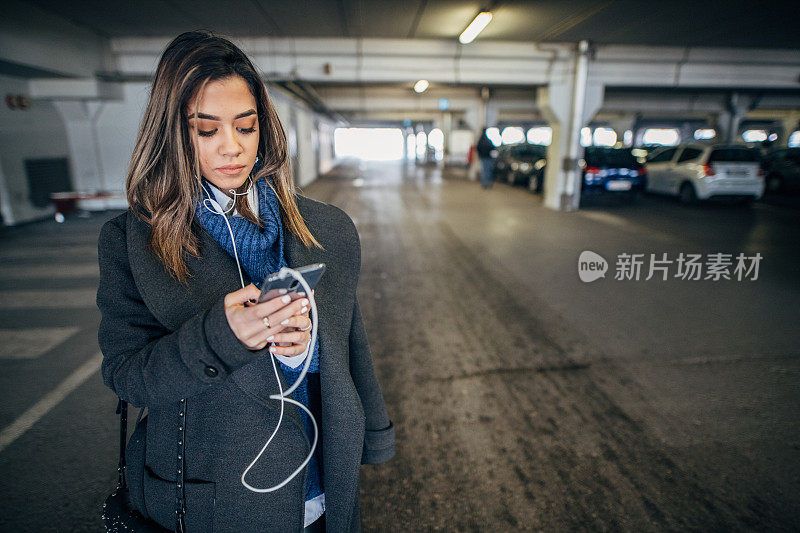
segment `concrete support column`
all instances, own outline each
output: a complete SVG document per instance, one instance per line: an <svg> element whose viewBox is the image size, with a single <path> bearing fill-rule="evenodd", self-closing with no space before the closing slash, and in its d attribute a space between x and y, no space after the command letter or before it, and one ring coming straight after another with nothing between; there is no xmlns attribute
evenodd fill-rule
<svg viewBox="0 0 800 533"><path fill-rule="evenodd" d="M604 87L600 82L588 82L589 45L587 41L582 41L578 48L574 69L554 78L549 85L537 90L537 103L552 129L552 140L547 152L547 162L544 186L544 205L552 209L570 211L579 208L581 181L581 170L578 163L582 154L582 148L580 144L580 130L599 109L603 102Z"/></svg>
<svg viewBox="0 0 800 533"><path fill-rule="evenodd" d="M469 129L475 132L476 137L481 132L485 115L482 102L480 100L476 100L474 105L471 105L465 109L463 121Z"/></svg>
<svg viewBox="0 0 800 533"><path fill-rule="evenodd" d="M681 143L690 143L695 142L694 135L695 127L692 123L685 122L680 125L679 132L680 130Z"/></svg>
<svg viewBox="0 0 800 533"><path fill-rule="evenodd" d="M426 162L428 162L428 153L432 153L434 157L433 162L438 167L441 163L435 160L435 150L431 148L430 137L429 139L430 133L435 129L440 129L443 133L443 116L439 115L432 120L432 124L429 131L425 134L429 137L427 138L426 155Z"/></svg>
<svg viewBox="0 0 800 533"><path fill-rule="evenodd" d="M625 130L626 131L630 130L634 135L634 128L636 124L637 118L635 114L625 114L627 115L620 116L607 121L610 128L612 128L616 133L618 142L623 142Z"/></svg>
<svg viewBox="0 0 800 533"><path fill-rule="evenodd" d="M408 142L409 128L402 128L403 143L403 147L402 160L404 165L408 164L409 160L408 155Z"/></svg>
<svg viewBox="0 0 800 533"><path fill-rule="evenodd" d="M779 146L785 146L787 143L791 134L800 128L800 112L796 111L792 111L780 119L782 125L783 131L776 144Z"/></svg>
<svg viewBox="0 0 800 533"><path fill-rule="evenodd" d="M417 123L414 128L415 142L415 165L424 164L425 161L424 156L420 157L418 150L418 141L417 139L420 132L425 133L426 137L426 148L427 146L427 136L428 132L426 130L425 125L421 123Z"/></svg>
<svg viewBox="0 0 800 533"><path fill-rule="evenodd" d="M754 101L754 97L733 92L729 97L726 111L721 112L718 116L717 123L718 138L724 143L728 144L738 142L738 132L741 121L752 108Z"/></svg>
<svg viewBox="0 0 800 533"><path fill-rule="evenodd" d="M474 131L477 139L483 129L494 125L490 120L496 120L497 116L496 110L492 113L490 102L490 92L488 88L482 87L474 101L474 104L470 104L464 111L463 121L470 129Z"/></svg>
<svg viewBox="0 0 800 533"><path fill-rule="evenodd" d="M482 87L480 91L479 120L479 134L482 129L490 127L492 125L489 121L488 112L488 107L490 95L490 91L488 87Z"/></svg>
<svg viewBox="0 0 800 533"><path fill-rule="evenodd" d="M96 132L96 118L102 110L102 104L95 103L90 107L86 101L54 101L53 103L63 120L66 128L71 170L75 191L96 191L105 189L105 181L101 164Z"/></svg>
<svg viewBox="0 0 800 533"><path fill-rule="evenodd" d="M407 163L413 166L416 164L416 130L414 126L409 126L405 128L404 133L406 137L406 155L408 152L408 144L412 145L411 155L409 156L407 155ZM409 134L412 136L412 140L410 142L408 139Z"/></svg>
<svg viewBox="0 0 800 533"><path fill-rule="evenodd" d="M449 162L451 150L451 139L453 128L453 115L451 111L442 112L442 129L444 137L443 148L443 162L444 166L447 166Z"/></svg>
<svg viewBox="0 0 800 533"><path fill-rule="evenodd" d="M498 102L489 101L486 105L485 123L487 128L490 127L497 127L498 123L499 111Z"/></svg>

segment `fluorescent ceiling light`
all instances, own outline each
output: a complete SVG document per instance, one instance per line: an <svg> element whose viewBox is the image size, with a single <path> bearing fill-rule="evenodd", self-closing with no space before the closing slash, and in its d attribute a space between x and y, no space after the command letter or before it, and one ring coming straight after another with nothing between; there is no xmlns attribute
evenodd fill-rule
<svg viewBox="0 0 800 533"><path fill-rule="evenodd" d="M473 41L478 35L489 23L492 19L492 13L488 11L480 12L459 37L459 41L463 44L467 44Z"/></svg>
<svg viewBox="0 0 800 533"><path fill-rule="evenodd" d="M428 87L429 86L429 82L427 80L421 79L414 86L414 88L415 92L420 93L424 92Z"/></svg>

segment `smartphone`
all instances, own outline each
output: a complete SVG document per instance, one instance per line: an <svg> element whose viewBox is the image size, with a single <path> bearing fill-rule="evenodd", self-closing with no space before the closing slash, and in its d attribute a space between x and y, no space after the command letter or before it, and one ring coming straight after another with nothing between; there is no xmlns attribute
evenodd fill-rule
<svg viewBox="0 0 800 533"><path fill-rule="evenodd" d="M282 280L278 272L267 275L262 285L262 289L258 302L261 303L289 293L294 301L295 300L305 296L305 290L302 284L296 279L288 274ZM314 289L316 285L322 276L326 268L324 263L316 263L301 267L296 269L303 277L308 284L310 289Z"/></svg>

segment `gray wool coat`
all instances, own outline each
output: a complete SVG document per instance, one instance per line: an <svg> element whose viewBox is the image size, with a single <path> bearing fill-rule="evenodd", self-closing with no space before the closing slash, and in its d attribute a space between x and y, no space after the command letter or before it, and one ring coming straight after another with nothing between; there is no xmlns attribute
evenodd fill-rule
<svg viewBox="0 0 800 533"><path fill-rule="evenodd" d="M132 406L148 407L148 414L136 428L127 446L128 478L133 506L168 529L175 528L177 460L183 398L186 402L185 487L187 532L290 532L303 530L306 469L283 488L271 493L254 493L241 484L240 476L261 449L278 422L281 402L267 398L279 392L268 350L250 351L235 337L226 320L223 296L240 288L235 260L199 225L201 257L187 259L191 275L187 286L174 279L148 247L149 226L129 211L104 224L99 239L100 281L96 300L102 315L98 338L103 355L102 372L104 383ZM360 531L359 496L359 465L386 462L394 456L394 432L375 373L356 294L361 262L360 238L350 216L334 206L296 194L296 203L309 229L326 250L308 249L284 227L284 255L290 268L318 262L326 263L326 271L315 290L318 312L318 337L324 352L319 364L322 407L321 433L327 532ZM282 481L298 467L311 448L297 407L287 402L280 430L246 478L255 487L270 487ZM284 390L289 387L278 364L278 371Z"/></svg>

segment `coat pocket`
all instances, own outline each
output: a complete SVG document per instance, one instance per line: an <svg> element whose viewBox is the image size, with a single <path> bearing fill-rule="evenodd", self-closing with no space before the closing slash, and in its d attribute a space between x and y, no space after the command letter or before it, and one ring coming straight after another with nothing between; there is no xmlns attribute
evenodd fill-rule
<svg viewBox="0 0 800 533"><path fill-rule="evenodd" d="M207 481L187 480L185 484L185 511L184 519L187 533L213 532L214 528L214 519L216 495L216 483ZM145 466L144 479L144 497L147 515L164 527L174 531L176 523L176 481L163 479L155 474L149 467Z"/></svg>

